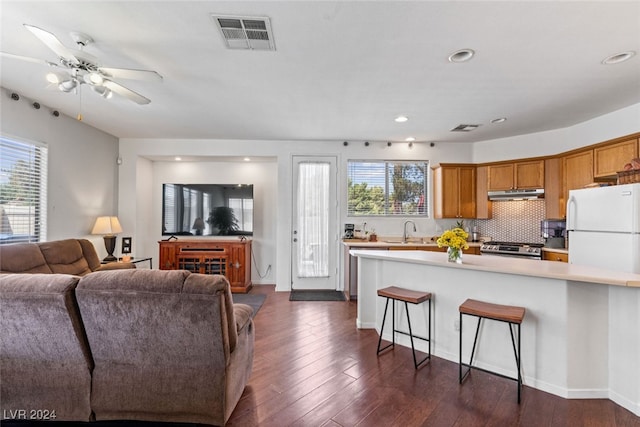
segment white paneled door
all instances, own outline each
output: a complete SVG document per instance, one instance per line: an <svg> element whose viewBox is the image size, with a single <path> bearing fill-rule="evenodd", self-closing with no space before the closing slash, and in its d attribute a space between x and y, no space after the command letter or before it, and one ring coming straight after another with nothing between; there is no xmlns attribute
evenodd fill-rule
<svg viewBox="0 0 640 427"><path fill-rule="evenodd" d="M292 289L304 290L315 289L336 290L338 285L337 274L337 162L336 157L308 157L294 156L293 165L292 258Z"/></svg>

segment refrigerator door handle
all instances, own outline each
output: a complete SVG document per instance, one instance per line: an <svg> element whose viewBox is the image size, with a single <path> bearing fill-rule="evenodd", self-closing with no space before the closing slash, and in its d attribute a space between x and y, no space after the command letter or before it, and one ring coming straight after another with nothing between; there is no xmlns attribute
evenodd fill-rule
<svg viewBox="0 0 640 427"><path fill-rule="evenodd" d="M576 215L577 211L576 206L576 200L574 196L570 196L567 202L567 210L566 214L567 222L567 230L575 230L576 226Z"/></svg>

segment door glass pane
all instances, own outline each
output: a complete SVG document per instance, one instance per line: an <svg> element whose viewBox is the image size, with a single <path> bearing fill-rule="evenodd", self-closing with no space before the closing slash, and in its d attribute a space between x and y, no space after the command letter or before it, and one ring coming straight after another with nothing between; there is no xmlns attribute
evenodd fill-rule
<svg viewBox="0 0 640 427"><path fill-rule="evenodd" d="M310 162L298 164L298 186L297 190L298 202L297 210L298 236L297 267L298 277L329 277L329 205L330 163L314 163Z"/></svg>

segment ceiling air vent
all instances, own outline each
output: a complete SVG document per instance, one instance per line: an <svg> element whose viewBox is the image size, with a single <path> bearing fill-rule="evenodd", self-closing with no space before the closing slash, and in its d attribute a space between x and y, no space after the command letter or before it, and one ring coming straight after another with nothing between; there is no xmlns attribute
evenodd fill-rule
<svg viewBox="0 0 640 427"><path fill-rule="evenodd" d="M275 50L275 46L269 18L265 17L249 17L229 16L211 15L220 30L226 45L230 49L272 50Z"/></svg>
<svg viewBox="0 0 640 427"><path fill-rule="evenodd" d="M482 125L476 124L461 124L450 130L453 132L469 132L476 129Z"/></svg>

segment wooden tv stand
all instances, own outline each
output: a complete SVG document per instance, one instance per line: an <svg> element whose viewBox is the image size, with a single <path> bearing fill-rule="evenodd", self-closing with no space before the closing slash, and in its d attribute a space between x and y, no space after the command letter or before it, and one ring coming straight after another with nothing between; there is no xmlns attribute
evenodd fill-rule
<svg viewBox="0 0 640 427"><path fill-rule="evenodd" d="M251 277L251 240L229 239L230 240L204 239L180 239L169 241L159 241L159 247L160 269L167 270L184 269L195 273L224 275L230 282L232 292L241 293L246 293L252 288Z"/></svg>

